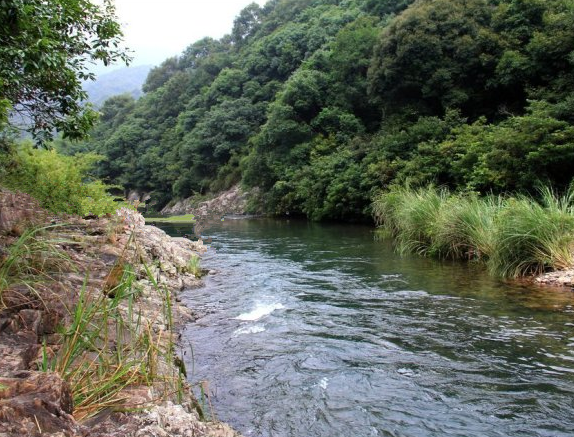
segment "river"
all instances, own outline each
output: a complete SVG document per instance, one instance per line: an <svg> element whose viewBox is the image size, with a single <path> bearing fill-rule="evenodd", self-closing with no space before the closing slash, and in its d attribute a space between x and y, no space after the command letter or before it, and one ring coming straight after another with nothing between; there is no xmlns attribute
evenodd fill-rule
<svg viewBox="0 0 574 437"><path fill-rule="evenodd" d="M205 232L214 239L201 264L218 272L205 278L205 287L184 292L181 299L200 314L199 320L183 329L182 345L189 378L200 398L199 381L204 381L206 409L247 436L277 437L450 436L574 436L574 294L569 290L549 290L502 283L489 277L480 266L464 263L443 262L412 256L403 258L394 253L390 241L374 241L373 229L366 226L309 223L295 220L227 220ZM162 225L172 236L191 232L189 227Z"/></svg>

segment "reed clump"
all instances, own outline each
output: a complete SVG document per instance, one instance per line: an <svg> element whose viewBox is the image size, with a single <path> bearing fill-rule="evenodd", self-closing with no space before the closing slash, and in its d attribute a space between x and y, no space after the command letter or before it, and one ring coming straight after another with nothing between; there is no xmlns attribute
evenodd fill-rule
<svg viewBox="0 0 574 437"><path fill-rule="evenodd" d="M39 370L56 372L70 385L74 408L73 414L76 420L84 420L97 414L103 410L142 409L150 405L131 403L130 390L139 387L153 388L150 402L171 398L184 399L185 377L173 364L175 349L172 298L169 288L158 281L140 256L142 250L133 231L123 251L103 281L91 280L89 267L80 290L67 287L60 280L71 271L78 271L62 246L69 241L48 232L66 225L29 228L8 248L0 261L0 310L18 311L13 296L15 288L25 290L18 302L29 302L24 293L31 296L45 309L57 302L58 311L64 308L61 320L50 340L38 338L42 345L41 356L37 365ZM148 302L154 294L153 304L142 304L140 299L143 289L138 280L144 269L147 286ZM10 292L10 303L4 298L6 292ZM139 273L135 273L139 263Z"/></svg>
<svg viewBox="0 0 574 437"><path fill-rule="evenodd" d="M570 188L565 194L559 195L548 188L541 189L539 200L524 196L508 197L491 195L482 197L474 193L450 193L447 189L432 187L423 188L395 187L377 196L372 204L375 221L394 237L398 251L402 253L408 252L443 258L483 261L493 275L505 278L512 278L554 270L564 269L574 265L574 188Z"/></svg>

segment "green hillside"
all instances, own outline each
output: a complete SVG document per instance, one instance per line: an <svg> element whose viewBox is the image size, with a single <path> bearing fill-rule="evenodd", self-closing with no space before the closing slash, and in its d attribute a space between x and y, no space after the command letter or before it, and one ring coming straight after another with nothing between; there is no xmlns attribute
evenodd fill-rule
<svg viewBox="0 0 574 437"><path fill-rule="evenodd" d="M151 71L143 87L145 94L138 102L127 96L112 97L103 104L101 122L83 147L108 157L98 165L98 174L110 183L150 192L159 205L197 193L216 192L239 182L248 187L260 187L260 203L269 214L298 213L314 219L360 219L368 216L373 193L391 184L426 185L432 183L479 193L534 192L538 181L565 189L574 177L574 3L570 0L271 0L263 8L253 3L241 12L229 34L219 40L205 38L190 45L179 57L170 58Z"/></svg>

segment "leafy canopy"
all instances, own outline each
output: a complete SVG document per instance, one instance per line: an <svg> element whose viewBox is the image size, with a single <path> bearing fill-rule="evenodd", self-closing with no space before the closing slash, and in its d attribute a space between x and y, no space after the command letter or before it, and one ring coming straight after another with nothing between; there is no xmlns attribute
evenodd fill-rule
<svg viewBox="0 0 574 437"><path fill-rule="evenodd" d="M174 198L220 190L239 182L257 189L257 205L272 213L302 214L317 220L330 218L350 220L368 217L371 196L383 187L409 182L412 187L433 183L457 190L501 193L509 191L532 192L536 181L553 184L556 189L565 189L574 176L574 4L571 0L271 0L263 6L251 4L239 14L229 35L217 40L205 38L192 44L179 56L168 59L149 74L142 98L114 97L101 108L104 114L89 143L64 149L69 155L81 148L107 157L96 164L97 176L125 188L151 192L158 209Z"/></svg>
<svg viewBox="0 0 574 437"><path fill-rule="evenodd" d="M122 35L112 0L103 0L100 6L88 0L0 0L0 128L10 122L8 115L15 112L30 121L29 130L39 142L51 138L54 129L63 132L64 136L74 139L84 137L97 120L95 111L80 102L87 96L82 89L81 80L94 79L94 74L89 72L89 64L99 60L107 65L119 60L127 63L129 59L126 50L120 46Z"/></svg>

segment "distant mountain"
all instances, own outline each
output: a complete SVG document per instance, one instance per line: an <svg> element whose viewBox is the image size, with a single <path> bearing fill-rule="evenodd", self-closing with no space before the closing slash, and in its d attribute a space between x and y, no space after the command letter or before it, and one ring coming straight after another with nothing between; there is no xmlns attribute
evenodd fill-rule
<svg viewBox="0 0 574 437"><path fill-rule="evenodd" d="M98 107L107 99L112 96L127 93L131 94L135 98L140 97L143 93L141 89L150 70L154 66L150 65L137 66L122 68L104 74L98 75L96 81L88 81L84 83L84 90L88 93L89 99L87 99Z"/></svg>

